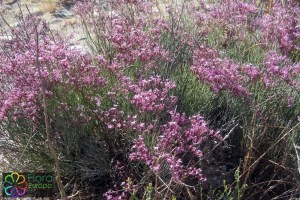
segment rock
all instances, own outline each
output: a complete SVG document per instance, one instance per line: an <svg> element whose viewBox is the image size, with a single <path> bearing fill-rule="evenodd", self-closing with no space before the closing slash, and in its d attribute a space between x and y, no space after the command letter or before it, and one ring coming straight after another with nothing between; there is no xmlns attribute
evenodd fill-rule
<svg viewBox="0 0 300 200"><path fill-rule="evenodd" d="M2 12L6 10L11 10L12 8L12 6L10 5L2 5L1 7L0 5L0 9Z"/></svg>
<svg viewBox="0 0 300 200"><path fill-rule="evenodd" d="M74 16L73 12L72 12L68 10L63 8L64 9L59 9L55 11L54 15L55 17L66 18L72 18Z"/></svg>

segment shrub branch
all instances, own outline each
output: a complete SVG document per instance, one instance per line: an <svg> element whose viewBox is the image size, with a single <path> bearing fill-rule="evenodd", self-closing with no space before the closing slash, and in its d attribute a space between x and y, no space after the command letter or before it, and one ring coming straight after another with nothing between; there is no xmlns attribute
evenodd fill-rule
<svg viewBox="0 0 300 200"><path fill-rule="evenodd" d="M43 79L41 75L41 68L39 60L39 45L38 40L39 42L37 27L35 28L36 32L36 64L40 81L42 91L43 105L44 112L45 126L47 139L47 143L50 153L54 160L56 174L56 178L57 184L59 188L61 196L62 199L66 199L66 195L63 184L61 178L60 167L59 163L59 159L57 155L57 153L52 143L49 127L49 121L47 111L47 105L46 100L45 87Z"/></svg>

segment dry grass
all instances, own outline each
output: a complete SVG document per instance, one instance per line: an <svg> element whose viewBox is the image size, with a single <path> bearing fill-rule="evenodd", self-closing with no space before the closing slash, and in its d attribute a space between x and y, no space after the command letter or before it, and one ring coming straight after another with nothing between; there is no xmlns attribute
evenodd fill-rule
<svg viewBox="0 0 300 200"><path fill-rule="evenodd" d="M55 12L57 7L59 3L59 0L42 0L40 4L40 8L39 8L41 12L46 13L53 13Z"/></svg>

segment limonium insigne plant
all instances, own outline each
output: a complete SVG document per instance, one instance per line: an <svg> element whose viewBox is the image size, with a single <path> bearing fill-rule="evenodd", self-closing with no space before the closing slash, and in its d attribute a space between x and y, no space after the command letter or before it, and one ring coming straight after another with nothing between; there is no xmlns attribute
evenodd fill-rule
<svg viewBox="0 0 300 200"><path fill-rule="evenodd" d="M52 170L52 160L44 146L45 140L41 91L44 87L49 119L49 127L54 147L58 154L66 195L83 198L81 194L89 193L88 199L204 199L220 199L226 194L229 199L271 199L299 197L293 144L299 142L297 117L300 111L299 88L299 6L295 1L249 1L235 0L171 2L132 0L114 0L109 2L87 1L76 1L73 11L79 20L91 53L86 54L69 46L68 38L51 32L47 23L32 15L28 16L20 15L18 27L9 27L10 40L1 40L0 62L0 125L8 142L0 142L2 148L10 146L7 151L10 155L22 153L30 167L41 170ZM36 43L36 31L39 36L38 50ZM40 67L40 75L36 69L37 60ZM26 169L25 163L19 168Z"/></svg>

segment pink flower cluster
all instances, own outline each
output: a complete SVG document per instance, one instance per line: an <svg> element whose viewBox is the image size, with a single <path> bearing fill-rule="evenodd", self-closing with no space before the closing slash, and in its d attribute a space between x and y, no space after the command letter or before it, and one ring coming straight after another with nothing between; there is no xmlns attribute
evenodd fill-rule
<svg viewBox="0 0 300 200"><path fill-rule="evenodd" d="M153 76L148 79L145 79L139 80L138 84L132 86L134 93L134 95L131 101L134 105L138 107L141 112L145 111L149 112L153 111L157 112L165 110L166 108L170 108L176 101L176 97L172 96L169 95L169 91L174 88L176 87L175 82L167 80L163 81L159 76Z"/></svg>
<svg viewBox="0 0 300 200"><path fill-rule="evenodd" d="M201 169L199 165L199 161L203 155L203 154L199 146L209 138L220 139L221 137L218 132L213 131L208 128L206 123L200 115L195 115L188 118L183 114L183 115L177 113L171 112L171 121L161 127L161 133L158 138L156 145L150 150L145 143L146 139L142 136L134 140L134 145L132 148L132 152L130 155L130 159L134 161L140 161L146 164L153 172L157 173L166 170L166 164L168 165L167 170L172 174L172 181L183 184L186 177L193 176L202 181L205 180L201 173ZM184 162L182 159L183 155L186 155L189 154L189 162Z"/></svg>
<svg viewBox="0 0 300 200"><path fill-rule="evenodd" d="M193 64L191 68L192 70L198 78L200 80L209 85L214 92L225 91L229 91L238 96L249 97L250 93L250 89L247 87L256 82L262 81L265 89L274 89L285 84L292 88L299 89L300 84L297 78L300 72L299 63L294 64L285 56L280 55L272 51L268 52L265 56L264 63L260 67L249 64L244 65L240 64L237 64L230 59L222 58L216 50L203 47L201 47L194 52L194 57Z"/></svg>
<svg viewBox="0 0 300 200"><path fill-rule="evenodd" d="M146 146L144 142L144 138L140 135L137 139L134 140L134 144L132 147L133 152L130 154L130 158L131 160L140 161L144 163L149 166L154 166L155 164L155 159L151 154L149 150Z"/></svg>
<svg viewBox="0 0 300 200"><path fill-rule="evenodd" d="M116 61L120 62L128 66L132 64L137 61L144 63L151 61L162 59L167 59L167 54L157 42L152 39L148 32L144 31L146 24L141 20L136 21L135 25L130 24L130 22L125 18L118 17L112 20L113 25L111 34L109 40L116 51Z"/></svg>
<svg viewBox="0 0 300 200"><path fill-rule="evenodd" d="M118 130L124 129L126 128L126 124L127 124L126 120L124 118L124 112L119 109L117 105L115 105L108 110L109 111L104 111L102 114L101 120L106 124L106 128L110 130L113 129L120 129Z"/></svg>
<svg viewBox="0 0 300 200"><path fill-rule="evenodd" d="M259 38L263 44L270 44L270 46L275 44L279 45L281 51L285 54L289 53L294 50L300 50L299 39L300 41L300 28L299 24L300 16L300 10L299 6L291 1L288 1L284 3L280 1L274 1L274 2L269 12L265 14L260 18L259 18L257 22L259 29Z"/></svg>
<svg viewBox="0 0 300 200"><path fill-rule="evenodd" d="M300 89L299 86L300 86L299 81L297 78L299 76L300 70L300 64L299 62L294 64L285 56L280 55L273 51L270 51L265 57L262 73L263 81L266 88L275 88L284 83L289 85L290 86Z"/></svg>
<svg viewBox="0 0 300 200"><path fill-rule="evenodd" d="M259 67L251 65L247 65L243 66L243 72L245 73L244 82L250 86L254 83L262 83L262 86L266 94L270 92L274 95L275 94L280 96L282 101L286 103L288 107L292 107L294 105L296 92L300 90L300 82L298 78L300 73L300 62L296 63L292 63L290 59L286 56L278 54L274 51L269 51L265 56L263 64ZM282 88L286 88L283 91Z"/></svg>
<svg viewBox="0 0 300 200"><path fill-rule="evenodd" d="M156 120L150 121L144 120L136 115L128 115L126 119L127 120L127 124L128 130L132 131L132 130L137 132L141 134L150 134L158 127L154 126L156 125Z"/></svg>
<svg viewBox="0 0 300 200"><path fill-rule="evenodd" d="M256 81L259 79L260 75L260 71L259 67L251 65L252 64L248 64L244 66L243 65L242 71L248 76L250 80L255 82Z"/></svg>
<svg viewBox="0 0 300 200"><path fill-rule="evenodd" d="M236 26L245 24L250 16L251 14L255 14L258 10L255 4L251 3L251 1L246 3L246 2L238 0L221 0L223 1L218 1L218 3L214 4L212 8L210 8L210 12L209 12L212 18L214 18L220 22L218 23L227 24L231 24Z"/></svg>
<svg viewBox="0 0 300 200"><path fill-rule="evenodd" d="M152 35L145 29L149 29L148 24L144 18L149 15L146 14L151 11L152 7L150 2L140 1L117 0L104 6L89 2L77 3L74 10L87 25L85 27L93 38L93 40L89 42L96 47L97 53L101 53L105 55L112 64L111 68L124 68L128 67L136 62L140 62L152 66L155 60L167 60L167 54L159 44L157 40L157 34ZM113 10L109 11L104 8L105 6ZM139 10L133 13L134 8L135 9Z"/></svg>
<svg viewBox="0 0 300 200"><path fill-rule="evenodd" d="M199 34L202 36L212 32L216 28L226 28L230 31L231 37L240 40L244 39L246 30L249 26L253 26L252 22L254 17L258 12L258 8L256 7L256 3L253 1L248 1L246 2L238 0L222 0L212 3L207 2L201 1L200 6L191 6L191 13L195 15L200 30Z"/></svg>
<svg viewBox="0 0 300 200"><path fill-rule="evenodd" d="M191 68L195 74L200 80L209 85L214 92L218 92L223 90L227 90L234 93L235 95L242 96L248 96L249 94L248 90L243 86L243 77L241 73L240 65L227 58L221 58L220 54L215 50L207 48L202 46L194 51L193 58L193 64Z"/></svg>

